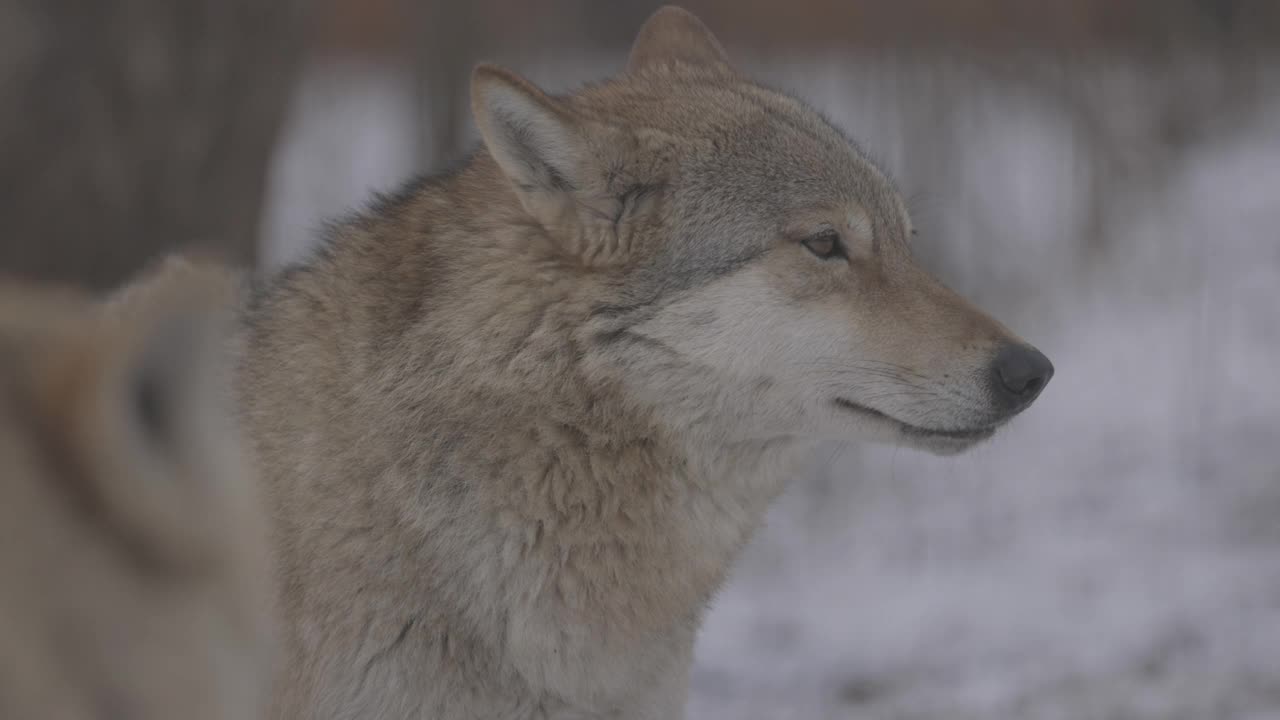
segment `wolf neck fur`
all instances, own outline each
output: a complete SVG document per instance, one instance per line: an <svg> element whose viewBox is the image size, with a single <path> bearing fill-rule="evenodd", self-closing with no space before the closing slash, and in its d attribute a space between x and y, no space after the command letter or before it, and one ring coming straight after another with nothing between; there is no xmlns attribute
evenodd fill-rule
<svg viewBox="0 0 1280 720"><path fill-rule="evenodd" d="M560 254L553 238L522 214L514 193L493 193L504 184L490 161L481 154L459 176L426 186L371 226L358 221L340 233L318 273L366 284L354 266L385 257L378 281L350 289L350 297L364 298L364 307L344 309L339 318L382 330L363 344L389 350L372 358L362 352L365 376L351 380L376 391L376 414L406 430L395 455L416 455L418 472L490 478L496 487L458 489L481 498L478 509L498 517L515 546L502 549L509 562L576 553L626 564L614 569L637 580L618 584L628 606L638 611L646 587L670 588L669 584L638 581L649 572L684 575L683 591L644 611L644 626L696 616L803 452L794 438L731 438L718 431L708 412L747 414L749 399L715 390L674 358L638 360L622 370L593 345L588 297L604 282ZM636 374L673 376L672 383L646 402L626 390ZM402 283L390 293L370 295L368 287L384 287L388 277ZM419 477L421 483L450 482L448 477ZM468 206L462 197L483 198L482 207ZM448 437L423 439L422 433L442 433ZM598 596L616 594L597 587ZM448 222L432 221L448 212Z"/></svg>

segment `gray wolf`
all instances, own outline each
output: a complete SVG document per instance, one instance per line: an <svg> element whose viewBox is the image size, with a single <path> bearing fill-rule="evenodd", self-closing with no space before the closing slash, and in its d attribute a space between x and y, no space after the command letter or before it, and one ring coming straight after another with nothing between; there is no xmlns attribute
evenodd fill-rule
<svg viewBox="0 0 1280 720"><path fill-rule="evenodd" d="M266 708L266 677L271 663L270 598L260 500L237 448L234 419L228 399L230 354L223 344L234 326L235 287L222 272L176 261L103 303L77 293L11 281L0 285L0 616L0 717L63 720L110 718L240 720L261 717Z"/></svg>
<svg viewBox="0 0 1280 720"><path fill-rule="evenodd" d="M891 182L837 128L799 100L753 83L734 69L720 44L692 14L666 7L643 25L621 76L555 97L509 71L485 65L472 75L472 108L483 146L457 171L417 182L336 227L317 255L260 286L248 308L239 378L242 413L269 499L285 650L273 703L276 718L681 718L694 638L708 602L771 501L823 440L877 440L950 454L978 444L1032 402L1053 373L1048 359L912 263L910 215Z"/></svg>

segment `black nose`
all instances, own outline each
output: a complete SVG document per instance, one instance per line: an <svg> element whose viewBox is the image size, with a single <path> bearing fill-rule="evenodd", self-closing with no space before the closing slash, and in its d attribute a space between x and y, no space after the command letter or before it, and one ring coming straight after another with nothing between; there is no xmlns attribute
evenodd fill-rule
<svg viewBox="0 0 1280 720"><path fill-rule="evenodd" d="M1005 406L1011 409L1020 409L1031 403L1035 399L1052 377L1054 372L1053 365L1045 355L1031 346L1010 344L1002 347L997 353L992 366L992 378L993 392Z"/></svg>

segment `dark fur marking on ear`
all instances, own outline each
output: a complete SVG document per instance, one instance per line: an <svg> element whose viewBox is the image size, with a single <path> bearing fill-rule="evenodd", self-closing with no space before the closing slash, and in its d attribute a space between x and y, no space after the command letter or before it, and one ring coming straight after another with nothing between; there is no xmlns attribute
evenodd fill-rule
<svg viewBox="0 0 1280 720"><path fill-rule="evenodd" d="M572 193L577 191L577 187L556 169L549 165L544 165L545 173L549 189L559 192L566 193Z"/></svg>
<svg viewBox="0 0 1280 720"><path fill-rule="evenodd" d="M546 185L535 189L551 190L568 193L576 191L576 186L559 170L543 160L538 151L537 137L530 127L525 123L503 116L499 113L500 117L495 118L506 127L508 135L519 149L519 158L528 171L529 177L538 179ZM526 189L522 183L521 188Z"/></svg>

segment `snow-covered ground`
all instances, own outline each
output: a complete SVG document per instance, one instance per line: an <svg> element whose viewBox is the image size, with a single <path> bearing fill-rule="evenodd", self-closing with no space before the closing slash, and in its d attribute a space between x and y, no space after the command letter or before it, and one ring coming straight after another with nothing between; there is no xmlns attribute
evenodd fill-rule
<svg viewBox="0 0 1280 720"><path fill-rule="evenodd" d="M1280 716L1280 269L1280 74L1270 74L1275 94L1161 172L1159 186L1137 188L1107 220L1112 245L1101 260L1083 263L1078 238L1086 226L1077 136L1056 111L1030 94L977 83L976 93L923 105L936 87L883 80L899 70L831 61L769 65L770 80L806 96L852 132L922 200L922 239L942 274L1043 349L1058 367L1055 379L1035 407L987 446L959 458L940 459L885 447L833 448L784 496L712 608L700 644L689 717L713 719L1256 720ZM267 221L271 260L296 255L320 220L359 205L372 189L388 189L414 170L408 77L374 66L318 68L305 83L276 164ZM536 67L533 78L561 88L602 63ZM920 178L923 135L937 131L939 117L948 134L926 151L946 158L940 170Z"/></svg>

